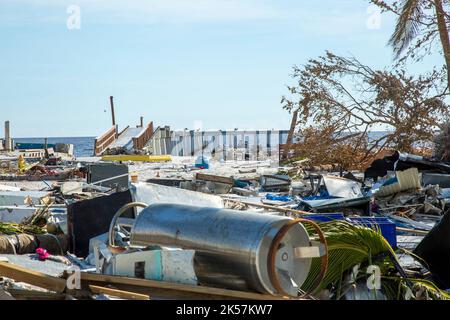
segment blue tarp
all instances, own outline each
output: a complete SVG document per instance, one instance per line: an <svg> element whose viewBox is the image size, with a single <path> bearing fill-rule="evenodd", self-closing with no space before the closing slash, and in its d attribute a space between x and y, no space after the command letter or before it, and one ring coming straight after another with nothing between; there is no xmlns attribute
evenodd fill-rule
<svg viewBox="0 0 450 320"><path fill-rule="evenodd" d="M294 200L288 195L282 195L270 194L270 193L266 195L266 198L267 200L282 201L286 202Z"/></svg>
<svg viewBox="0 0 450 320"><path fill-rule="evenodd" d="M44 149L45 147L44 143L16 143L15 145L15 149L23 150L28 149ZM54 148L57 146L54 144L47 144L47 148Z"/></svg>

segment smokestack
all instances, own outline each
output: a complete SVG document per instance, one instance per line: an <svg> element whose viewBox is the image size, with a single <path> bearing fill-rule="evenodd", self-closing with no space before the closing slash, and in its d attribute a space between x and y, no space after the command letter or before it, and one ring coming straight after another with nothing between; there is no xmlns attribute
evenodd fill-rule
<svg viewBox="0 0 450 320"><path fill-rule="evenodd" d="M5 124L5 150L7 151L11 151L12 149L12 143L10 133L10 121L6 121Z"/></svg>
<svg viewBox="0 0 450 320"><path fill-rule="evenodd" d="M142 129L144 124L143 117L143 116L141 116L140 119L140 126Z"/></svg>

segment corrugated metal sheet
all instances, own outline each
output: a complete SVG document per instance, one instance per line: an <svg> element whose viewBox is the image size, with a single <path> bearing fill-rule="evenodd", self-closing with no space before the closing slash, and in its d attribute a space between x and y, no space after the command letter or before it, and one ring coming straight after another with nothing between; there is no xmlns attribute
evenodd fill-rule
<svg viewBox="0 0 450 320"><path fill-rule="evenodd" d="M421 186L419 173L417 168L411 168L404 171L397 171L396 174L397 182L392 184L383 186L379 188L379 189L375 194L375 196L382 197L397 193L403 191L414 189L419 189Z"/></svg>

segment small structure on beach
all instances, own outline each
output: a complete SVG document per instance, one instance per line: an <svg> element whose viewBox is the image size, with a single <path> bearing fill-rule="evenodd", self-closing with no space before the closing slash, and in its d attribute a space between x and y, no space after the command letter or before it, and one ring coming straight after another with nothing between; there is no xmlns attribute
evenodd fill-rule
<svg viewBox="0 0 450 320"><path fill-rule="evenodd" d="M153 134L153 122L148 123L144 128L143 117L140 117L140 124L135 127L126 126L120 133L116 123L113 99L111 95L110 99L112 119L112 127L95 139L94 146L94 156L99 156L107 154L124 154L136 153L143 149Z"/></svg>

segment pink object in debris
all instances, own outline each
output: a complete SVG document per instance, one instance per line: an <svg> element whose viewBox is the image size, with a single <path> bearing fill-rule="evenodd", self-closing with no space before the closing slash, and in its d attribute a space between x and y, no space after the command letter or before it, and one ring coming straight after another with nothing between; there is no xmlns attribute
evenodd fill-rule
<svg viewBox="0 0 450 320"><path fill-rule="evenodd" d="M39 260L44 261L50 256L46 250L40 247L36 249L36 254L38 254L38 256Z"/></svg>

